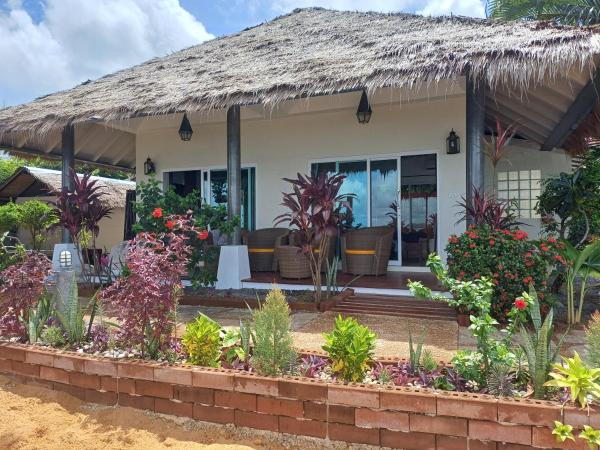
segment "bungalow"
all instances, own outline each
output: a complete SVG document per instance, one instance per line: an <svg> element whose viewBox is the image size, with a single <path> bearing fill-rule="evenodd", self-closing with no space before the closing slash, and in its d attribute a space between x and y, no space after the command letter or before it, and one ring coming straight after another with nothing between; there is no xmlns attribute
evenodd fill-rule
<svg viewBox="0 0 600 450"><path fill-rule="evenodd" d="M0 186L0 202L4 203L10 201L20 203L34 199L46 202L56 201L56 193L61 190L62 175L60 171L33 167L22 167ZM104 194L103 198L106 206L112 208L110 216L101 220L99 224L99 233L96 243L98 247L107 251L122 241L127 233L125 228L128 192L135 191L135 182L102 177L92 176L91 179L96 181ZM56 229L44 243L43 249L51 251L56 243L60 242L60 233ZM19 228L16 236L28 247L28 234Z"/></svg>
<svg viewBox="0 0 600 450"><path fill-rule="evenodd" d="M300 9L264 24L198 45L21 105L0 110L0 145L19 153L61 156L67 169L76 159L117 168L135 169L138 182L147 178L153 167L159 180L183 193L196 187L211 204L227 203L231 214L239 214L246 229L271 227L276 216L281 213L281 192L290 188L282 179L302 172L337 171L347 175L343 190L358 195L353 202L355 226L397 225L389 270L423 271L424 249L442 252L449 236L464 229L457 203L462 196L471 197L474 188L495 190L500 196L517 200L519 215L535 236L541 222L534 209L542 178L570 170L572 152L585 141L598 101L596 64L600 55L600 30L533 22L502 22L462 17L422 17L417 15L350 12L311 8ZM494 133L496 120L518 129L502 161L494 168L485 156L485 141ZM232 243L240 244L239 232Z"/></svg>

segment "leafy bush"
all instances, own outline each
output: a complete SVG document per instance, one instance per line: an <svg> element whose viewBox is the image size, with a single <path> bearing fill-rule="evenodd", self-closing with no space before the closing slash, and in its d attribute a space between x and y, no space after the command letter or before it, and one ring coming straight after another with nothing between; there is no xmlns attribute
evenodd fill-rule
<svg viewBox="0 0 600 450"><path fill-rule="evenodd" d="M586 334L586 351L588 360L591 366L600 368L600 312L596 311L592 316L585 330Z"/></svg>
<svg viewBox="0 0 600 450"><path fill-rule="evenodd" d="M185 232L191 251L187 265L187 271L194 288L213 285L216 280L216 271L219 254L219 248L207 245L208 230L217 230L226 235L230 235L239 223L239 217L229 221L227 211L224 206L213 206L203 203L199 191L193 191L185 196L179 196L171 186L164 190L155 178L151 177L148 181L138 183L137 188L140 201L135 203L135 208L138 219L134 227L135 232L165 233L171 216L189 215L191 221L195 229L204 230L200 233Z"/></svg>
<svg viewBox="0 0 600 450"><path fill-rule="evenodd" d="M18 226L20 217L19 211L19 207L15 202L10 202L0 206L0 231L5 232L11 232L16 230Z"/></svg>
<svg viewBox="0 0 600 450"><path fill-rule="evenodd" d="M202 313L192 322L187 324L185 333L182 337L182 344L184 348L189 356L189 361L193 364L209 367L218 367L221 354L221 326L216 322Z"/></svg>
<svg viewBox="0 0 600 450"><path fill-rule="evenodd" d="M452 235L447 246L449 276L460 281L472 281L485 277L492 281L494 288L492 300L492 315L501 321L511 309L513 301L532 284L536 288L546 310L547 306L544 302L549 267L564 260L556 252L562 245L553 239L536 243L528 241L528 234L518 229L513 231L493 229L485 226L477 228L471 227L460 236Z"/></svg>
<svg viewBox="0 0 600 450"><path fill-rule="evenodd" d="M175 231L194 232L189 217L172 216L173 230L166 233L155 234L151 233L140 233L132 240L126 262L128 268L127 275L120 277L111 285L101 291L99 298L109 306L122 326L117 339L123 344L129 346L141 345L141 350L143 355L147 347L159 350L169 344L168 336L173 327L173 316L182 287L181 278L185 273L185 269L191 250L183 233Z"/></svg>
<svg viewBox="0 0 600 450"><path fill-rule="evenodd" d="M444 268L438 255L431 253L426 264L442 284L453 296L449 298L441 294L436 294L419 282L409 282L408 286L415 296L444 302L460 310L471 309L469 329L477 343L477 351L459 350L452 361L458 375L470 382L473 389L478 389L486 386L488 375L492 367L496 365L507 365L512 367L516 357L511 348L511 340L519 322L523 321L528 304L523 298L516 299L507 313L508 324L504 331L504 338L500 341L494 336L500 323L491 316L491 301L493 293L492 283L485 278L478 278L472 281L460 281L450 276L449 271Z"/></svg>
<svg viewBox="0 0 600 450"><path fill-rule="evenodd" d="M260 374L269 375L277 375L289 372L296 361L297 356L293 346L290 311L285 296L278 288L272 290L267 294L265 302L258 309L253 311L253 317L255 333L255 343L253 357L253 365Z"/></svg>
<svg viewBox="0 0 600 450"><path fill-rule="evenodd" d="M110 332L106 325L102 324L96 324L91 327L90 332L91 350L94 352L100 352L104 351L108 348L110 340Z"/></svg>
<svg viewBox="0 0 600 450"><path fill-rule="evenodd" d="M43 244L46 240L48 236L47 232L58 220L51 207L47 203L36 200L31 200L17 205L17 209L19 218L19 224L28 234L31 240L31 246L33 250L40 250Z"/></svg>
<svg viewBox="0 0 600 450"><path fill-rule="evenodd" d="M546 393L545 386L552 365L558 356L565 335L561 338L557 346L553 350L552 337L554 333L553 322L553 309L550 310L543 322L542 321L538 297L533 286L528 294L524 292L523 296L527 301L529 305L529 311L534 330L530 333L523 325L520 330L521 342L521 346L527 357L528 365L528 369L533 387L535 399L543 399Z"/></svg>
<svg viewBox="0 0 600 450"><path fill-rule="evenodd" d="M549 374L553 379L545 383L546 386L553 386L568 389L570 397L573 402L578 402L582 408L585 408L589 403L588 396L596 399L600 399L600 368L590 368L582 361L578 353L574 352L573 358L563 357L563 364L557 363L553 365L553 371Z"/></svg>
<svg viewBox="0 0 600 450"><path fill-rule="evenodd" d="M359 382L363 380L366 372L373 357L375 347L376 335L367 327L360 324L352 317L348 317L344 320L339 314L335 321L334 328L330 334L323 334L326 342L322 348L328 353L332 363L332 370L339 375L342 380L352 382Z"/></svg>
<svg viewBox="0 0 600 450"><path fill-rule="evenodd" d="M578 246L584 242L591 236L600 236L600 193L597 188L600 183L600 149L594 148L587 152L580 167L572 173L562 173L555 177L544 179L542 192L539 198L537 211L542 215L542 223L547 233L556 233L562 238L569 240L573 245Z"/></svg>
<svg viewBox="0 0 600 450"><path fill-rule="evenodd" d="M59 347L63 346L66 342L63 332L62 328L55 325L46 327L42 332L41 337L42 341L53 347Z"/></svg>
<svg viewBox="0 0 600 450"><path fill-rule="evenodd" d="M9 336L16 336L27 340L28 334L24 324L29 322L29 310L36 307L38 301L44 292L44 282L51 269L51 262L45 255L35 252L28 252L23 255L23 260L7 268L0 273L0 328L1 332Z"/></svg>

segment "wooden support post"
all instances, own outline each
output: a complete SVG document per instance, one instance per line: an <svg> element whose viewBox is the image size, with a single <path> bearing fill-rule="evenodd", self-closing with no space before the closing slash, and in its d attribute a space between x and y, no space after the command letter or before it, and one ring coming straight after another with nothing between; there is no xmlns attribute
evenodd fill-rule
<svg viewBox="0 0 600 450"><path fill-rule="evenodd" d="M241 215L241 128L240 107L237 105L229 108L227 112L227 189L228 215L230 220L234 217ZM241 229L237 226L232 236L231 244L236 245L241 245Z"/></svg>
<svg viewBox="0 0 600 450"><path fill-rule="evenodd" d="M75 132L74 127L70 122L62 129L62 143L61 147L62 161L62 187L63 191L72 191L74 187L72 186L71 172L74 171L75 155ZM62 243L72 243L73 241L71 234L64 226L62 229Z"/></svg>
<svg viewBox="0 0 600 450"><path fill-rule="evenodd" d="M483 82L476 82L469 76L467 76L466 89L466 199L468 203L472 202L474 190L477 189L482 191L485 187L484 180L484 154L482 150L483 140L485 129L485 91ZM467 220L468 226L471 220Z"/></svg>

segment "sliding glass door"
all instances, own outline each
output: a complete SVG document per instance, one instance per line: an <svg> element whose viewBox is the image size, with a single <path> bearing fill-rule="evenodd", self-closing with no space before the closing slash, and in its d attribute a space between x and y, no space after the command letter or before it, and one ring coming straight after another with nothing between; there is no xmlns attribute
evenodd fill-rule
<svg viewBox="0 0 600 450"><path fill-rule="evenodd" d="M391 226L396 231L390 255L390 263L407 267L420 267L425 265L428 254L437 250L437 161L435 153L391 157L380 159L373 158L349 161L317 162L311 165L311 173L342 173L346 176L341 193L354 193L357 198L351 199L352 209L352 220L346 225L356 228L362 227Z"/></svg>

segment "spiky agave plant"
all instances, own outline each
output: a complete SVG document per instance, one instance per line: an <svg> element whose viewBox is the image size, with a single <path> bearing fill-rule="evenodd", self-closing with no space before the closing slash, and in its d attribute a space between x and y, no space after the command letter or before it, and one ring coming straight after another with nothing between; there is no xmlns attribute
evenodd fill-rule
<svg viewBox="0 0 600 450"><path fill-rule="evenodd" d="M488 393L495 396L512 397L515 391L515 375L510 366L505 364L493 364L488 372L486 376L486 381Z"/></svg>
<svg viewBox="0 0 600 450"><path fill-rule="evenodd" d="M550 371L559 354L562 343L568 331L561 337L557 345L553 349L552 338L554 330L553 323L553 311L551 308L543 322L542 320L537 293L533 287L530 287L530 292L523 295L530 298L528 298L530 318L533 324L533 331L529 332L523 325L520 330L521 345L527 357L529 371L535 399L543 399L547 390L544 385L548 380Z"/></svg>
<svg viewBox="0 0 600 450"><path fill-rule="evenodd" d="M60 311L56 311L57 316L66 333L68 342L72 345L80 344L84 338L84 319L83 311L80 305L76 277L72 277L71 284L69 289L68 300L64 313Z"/></svg>

